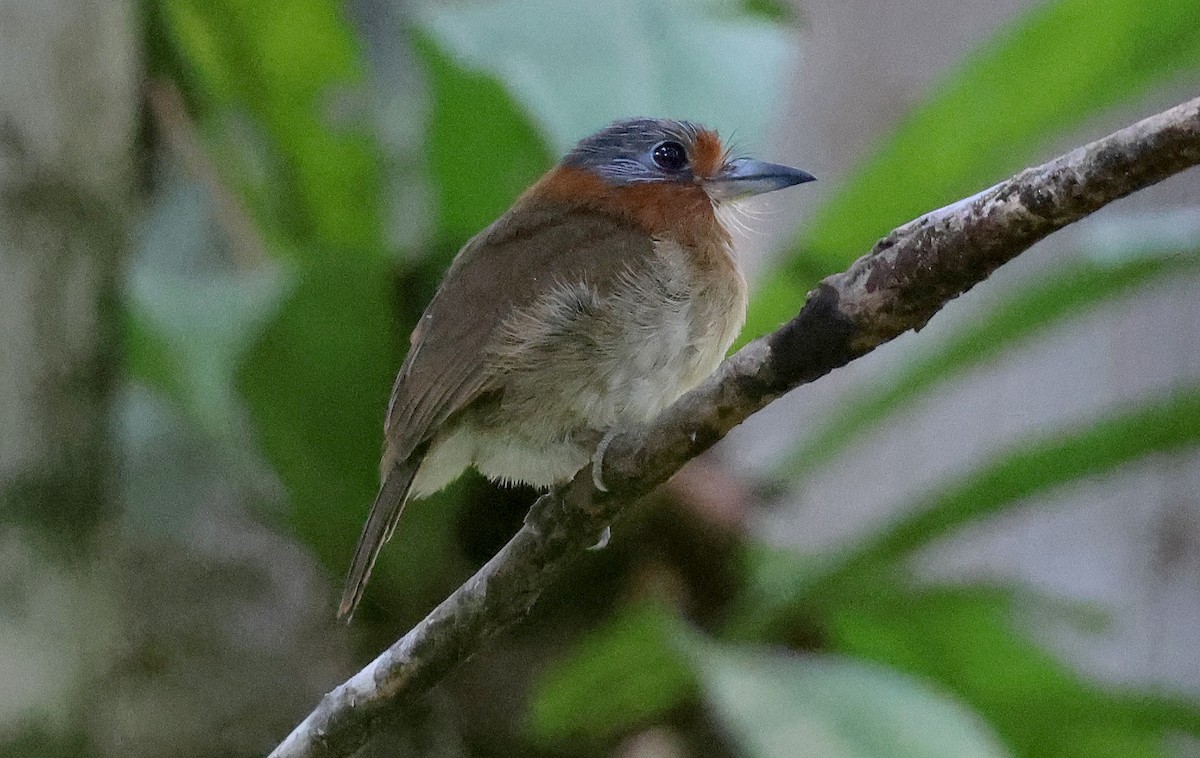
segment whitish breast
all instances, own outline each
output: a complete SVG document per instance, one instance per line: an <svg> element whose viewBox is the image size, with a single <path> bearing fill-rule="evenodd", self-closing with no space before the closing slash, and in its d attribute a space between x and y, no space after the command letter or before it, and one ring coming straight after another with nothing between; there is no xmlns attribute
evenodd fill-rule
<svg viewBox="0 0 1200 758"><path fill-rule="evenodd" d="M717 367L745 321L746 285L728 250L687 251L672 243L659 242L652 259L623 274L603 291L582 283L564 284L507 320L493 357L499 370L497 405L463 423L460 467L471 461L490 478L546 485L569 477L589 460L589 434L649 421Z"/></svg>
<svg viewBox="0 0 1200 758"><path fill-rule="evenodd" d="M596 379L580 411L596 429L650 420L712 372L720 362L745 321L747 285L727 251L706 251L704 256L671 242L658 242L655 247L656 259L642 276L630 276L609 299L607 316L612 319L613 345L597 351Z"/></svg>

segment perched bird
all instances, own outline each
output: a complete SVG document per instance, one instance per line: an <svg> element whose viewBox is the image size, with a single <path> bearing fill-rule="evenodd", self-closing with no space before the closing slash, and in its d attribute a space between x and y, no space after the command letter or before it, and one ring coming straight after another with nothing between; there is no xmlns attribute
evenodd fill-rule
<svg viewBox="0 0 1200 758"><path fill-rule="evenodd" d="M748 293L727 226L729 205L739 199L814 180L808 172L730 155L716 133L689 122L639 118L619 121L586 138L503 215L462 247L411 336L409 351L396 379L387 411L381 487L371 509L350 568L337 616L347 621L358 604L378 553L393 531L407 500L434 494L472 465L490 479L546 487L569 479L603 449L608 433L648 421L714 370L744 324Z"/></svg>

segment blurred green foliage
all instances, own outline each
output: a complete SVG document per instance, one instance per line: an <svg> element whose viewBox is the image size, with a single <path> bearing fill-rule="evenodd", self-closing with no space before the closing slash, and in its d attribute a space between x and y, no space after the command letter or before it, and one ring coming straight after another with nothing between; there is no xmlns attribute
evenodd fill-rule
<svg viewBox="0 0 1200 758"><path fill-rule="evenodd" d="M236 184L247 187L246 199L258 210L257 217L265 230L283 244L273 245L272 252L325 261L381 256L377 151L362 127L337 121L337 98L362 83L363 69L352 31L336 5L325 0L276 0L248 3L234 1L164 0L160 5L166 29L196 105L213 121L207 132L222 152L238 150L229 143L240 135L219 126L222 118L246 117L261 142L255 163L265 169L262 176L232 176ZM222 164L227 172L245 170L232 160Z"/></svg>
<svg viewBox="0 0 1200 758"><path fill-rule="evenodd" d="M1044 147L1056 136L1102 110L1133 99L1182 72L1200 67L1200 1L1170 0L1145 4L1136 0L1054 0L1036 6L949 71L924 104L909 113L892 136L843 185L806 228L791 253L755 296L742 338L743 342L775 328L794 314L794 306L818 278L844 268L890 229L923 213L972 194L1045 156Z"/></svg>
<svg viewBox="0 0 1200 758"><path fill-rule="evenodd" d="M1196 271L1200 261L1196 251L1172 252L1162 255L1140 255L1114 262L1080 259L1058 267L1053 273L1021 290L933 346L884 378L840 402L838 409L822 420L820 428L811 431L787 457L777 474L795 482L803 479L807 473L836 458L865 433L894 414L912 406L947 381L986 364L1082 312L1102 307L1108 300L1134 292L1159 277L1180 276Z"/></svg>
<svg viewBox="0 0 1200 758"><path fill-rule="evenodd" d="M535 181L553 160L541 136L494 77L464 68L427 36L419 33L415 42L426 66L432 103L426 149L435 196L437 240L451 256L462 242L492 222L518 194Z"/></svg>
<svg viewBox="0 0 1200 758"><path fill-rule="evenodd" d="M1154 398L1137 407L1116 410L1076 429L1061 429L1044 439L1031 439L939 488L902 511L903 515L847 555L836 560L825 575L815 579L806 591L818 594L852 581L861 572L870 573L913 554L919 549L969 523L1020 505L1032 497L1084 479L1109 474L1128 464L1152 455L1179 452L1200 445L1200 385L1178 389L1161 398Z"/></svg>
<svg viewBox="0 0 1200 758"><path fill-rule="evenodd" d="M239 388L253 420L259 442L292 497L292 521L298 533L332 565L351 547L358 516L343 504L369 502L378 476L366 462L379 455L379 439L363 432L377 425L400 350L393 333L389 253L384 249L380 215L379 149L370 137L363 115L337 111L363 83L363 68L351 28L333 3L317 0L294 3L217 3L170 0L162 4L162 17L198 117L226 181L239 189L271 256L287 268L289 290L235 370ZM195 362L206 365L218 360L202 341L188 340L187 349L202 352ZM210 299L207 304L216 311L221 303Z"/></svg>
<svg viewBox="0 0 1200 758"><path fill-rule="evenodd" d="M704 682L704 691L746 755L756 758L788 758L797 754L798 745L810 755L834 758L962 758L1003 758L1007 753L982 719L927 684L898 672L898 668L886 668L832 655L798 655L762 649L703 643L694 645L693 655Z"/></svg>
<svg viewBox="0 0 1200 758"><path fill-rule="evenodd" d="M161 0L152 4L154 67L185 91L188 111L223 182L234 189L254 228L265 259L247 262L211 252L229 241L163 261L162 251L215 232L221 208L198 208L175 183L159 194L128 289L127 341L133 375L176 401L215 438L236 442L229 428L245 428L288 491L287 521L336 577L344 568L376 484L383 408L412 323L457 247L501 212L574 139L614 117L634 112L701 119L757 141L794 61L794 39L780 2L622 0L618 10L584 1L407 5L385 51L419 67L426 99L400 105L425 114L411 144L385 144L367 112L376 48L332 0L250 3ZM904 566L914 553L960 528L1087 477L1103 476L1123 465L1200 443L1200 388L1186 389L1020 445L930 493L862 544L830 557L801 556L751 543L744 551L748 576L726 628L704 634L663 604L627 603L536 682L526 725L531 745L565 755L581 741L595 751L630 731L699 704L746 756L791 755L796 743L828 745L828 756L1159 756L1171 731L1200 732L1195 707L1133 691L1115 693L1087 683L1029 640L1019 616L1038 600L1018 589L975 586L930 589L908 581ZM846 264L894 224L1004 178L1081 120L1200 64L1200 0L1051 0L1033 9L968 57L845 184L762 285L746 335L761 333L793 314L816 278ZM1101 262L1087 257L1060 268L836 408L778 473L794 482L954 375L971 370L1071 318L1162 277L1195 270L1194 252ZM443 506L413 509L394 549L385 551L370 591L415 613L467 569L453 542L454 491ZM426 202L404 210L415 216L403 250L392 246L383 216L396 150L409 152ZM766 651L763 642L800 649Z"/></svg>
<svg viewBox="0 0 1200 758"><path fill-rule="evenodd" d="M726 0L615 0L602 4L581 0L500 0L486 3L430 4L420 15L422 26L455 59L496 77L557 154L567 151L580 137L617 118L640 115L686 118L736 131L737 138L755 145L760 139L794 58L792 36L786 29Z"/></svg>
<svg viewBox="0 0 1200 758"><path fill-rule="evenodd" d="M877 575L870 584L848 584L824 614L829 647L844 654L871 660L935 682L953 692L990 723L1014 755L1044 758L1108 758L1165 756L1165 737L1175 732L1200 733L1200 715L1194 705L1137 690L1113 691L1088 681L1032 642L1020 626L1040 603L1031 593L1003 587L928 588L914 589Z"/></svg>
<svg viewBox="0 0 1200 758"><path fill-rule="evenodd" d="M691 631L671 610L655 601L627 604L605 626L579 644L571 659L552 670L543 680L541 696L534 701L529 719L529 731L539 743L553 746L578 741L601 743L615 730L633 728L663 714L681 702L695 696L699 690L699 683L684 646Z"/></svg>

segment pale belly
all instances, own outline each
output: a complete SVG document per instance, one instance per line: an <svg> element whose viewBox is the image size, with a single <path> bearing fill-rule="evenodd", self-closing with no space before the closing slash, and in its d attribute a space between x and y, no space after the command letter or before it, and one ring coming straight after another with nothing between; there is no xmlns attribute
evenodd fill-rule
<svg viewBox="0 0 1200 758"><path fill-rule="evenodd" d="M605 296L581 286L565 287L512 320L498 358L505 367L502 388L495 403L466 415L436 438L413 484L413 494L419 498L441 489L471 464L492 480L548 486L568 479L588 463L601 436L610 430L646 423L707 376L719 365L745 319L745 284L734 268L730 277L700 280L687 268L664 264L651 277L632 278Z"/></svg>

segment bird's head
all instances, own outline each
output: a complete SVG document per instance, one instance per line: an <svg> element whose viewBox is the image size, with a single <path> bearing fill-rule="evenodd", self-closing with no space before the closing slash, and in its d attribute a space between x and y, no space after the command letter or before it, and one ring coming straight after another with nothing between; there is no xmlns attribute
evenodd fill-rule
<svg viewBox="0 0 1200 758"><path fill-rule="evenodd" d="M802 170L743 157L732 157L716 132L689 122L646 118L635 118L618 121L581 141L563 160L562 165L591 172L611 186L620 187L655 184L669 188L681 186L699 186L716 204L768 192L815 180L812 175Z"/></svg>
<svg viewBox="0 0 1200 758"><path fill-rule="evenodd" d="M710 240L729 241L729 233L714 211L733 201L814 180L806 171L743 157L732 157L716 132L689 122L662 119L636 118L617 121L583 140L525 197L529 202L550 201L590 207L626 217L653 237L671 237L690 245L702 245Z"/></svg>

